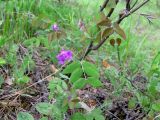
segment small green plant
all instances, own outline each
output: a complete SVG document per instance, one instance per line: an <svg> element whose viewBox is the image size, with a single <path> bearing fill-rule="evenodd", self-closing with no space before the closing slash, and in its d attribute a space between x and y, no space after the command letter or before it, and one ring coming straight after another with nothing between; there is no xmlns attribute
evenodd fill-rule
<svg viewBox="0 0 160 120"><path fill-rule="evenodd" d="M2 65L6 64L6 63L5 59L1 58L0 59L0 65Z"/></svg>
<svg viewBox="0 0 160 120"><path fill-rule="evenodd" d="M102 115L102 111L98 109L96 109L94 110L89 113L84 114L80 113L75 113L72 117L71 115L71 120L80 120L78 119L85 120L105 120L104 116Z"/></svg>
<svg viewBox="0 0 160 120"><path fill-rule="evenodd" d="M30 114L26 112L19 112L17 116L17 120L34 120L33 116Z"/></svg>
<svg viewBox="0 0 160 120"><path fill-rule="evenodd" d="M80 61L82 62L76 61L74 62L69 65L63 70L63 74L70 74L70 78L69 81L72 85L73 83L73 88L76 89L81 89L85 87L85 85L89 84L93 87L98 87L102 86L102 84L100 80L99 81L100 74L99 76L99 72L95 65L92 64L86 61Z"/></svg>
<svg viewBox="0 0 160 120"><path fill-rule="evenodd" d="M58 120L63 119L63 113L62 115L60 109L55 106L55 105L48 103L42 102L44 103L38 103L36 106L37 111L43 115L45 115L49 116L53 119L57 119Z"/></svg>

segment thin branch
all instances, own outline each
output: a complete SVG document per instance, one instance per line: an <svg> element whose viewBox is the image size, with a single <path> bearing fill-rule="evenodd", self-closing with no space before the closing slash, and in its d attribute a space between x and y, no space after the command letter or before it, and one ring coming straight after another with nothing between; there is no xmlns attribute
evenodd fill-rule
<svg viewBox="0 0 160 120"><path fill-rule="evenodd" d="M136 2L131 6L131 9L135 7L135 6L138 2L138 0L134 1Z"/></svg>
<svg viewBox="0 0 160 120"><path fill-rule="evenodd" d="M144 1L136 7L130 11L126 14L125 14L119 19L117 23L119 24L122 20L135 12L148 2L151 0L146 0Z"/></svg>
<svg viewBox="0 0 160 120"><path fill-rule="evenodd" d="M110 0L105 0L103 4L100 8L100 12L102 12L107 5L109 1Z"/></svg>
<svg viewBox="0 0 160 120"><path fill-rule="evenodd" d="M122 67L120 55L120 50L118 45L117 47L117 53L119 64L120 67Z"/></svg>
<svg viewBox="0 0 160 120"><path fill-rule="evenodd" d="M80 60L83 60L90 53L91 50L97 50L105 42L105 39L107 39L106 37L105 39L101 40L101 42L99 43L99 46L95 46L95 47L93 47L93 41L90 42L90 44L88 46L83 56L80 58ZM106 0L103 4L102 7L100 8L100 12L102 12L103 10L107 5L109 1L109 0ZM109 12L107 16L107 19L108 17L111 17L112 14L113 14L114 11L114 8L111 8L111 10ZM116 0L116 4L118 4L119 0ZM92 47L93 47L93 48Z"/></svg>
<svg viewBox="0 0 160 120"><path fill-rule="evenodd" d="M91 50L91 48L93 45L93 41L91 41L86 50L84 56L83 54L82 58L79 59L82 60L88 55L88 54Z"/></svg>
<svg viewBox="0 0 160 120"><path fill-rule="evenodd" d="M98 45L94 46L92 46L91 50L96 50L101 47L104 43L109 37L108 35L107 37L103 38L99 43Z"/></svg>
<svg viewBox="0 0 160 120"><path fill-rule="evenodd" d="M148 2L151 0L146 0L139 5L130 11L126 14L125 14L120 18L117 20L117 23L120 24L123 19L129 16L140 8ZM89 50L85 52L87 53L86 56L82 57L85 58L92 50L96 50L100 48L105 42L109 37L108 35L107 37L103 38L99 43L98 45L94 46L93 46L89 49L87 49Z"/></svg>
<svg viewBox="0 0 160 120"><path fill-rule="evenodd" d="M111 8L107 16L107 17L111 17L112 13L114 12L114 8Z"/></svg>
<svg viewBox="0 0 160 120"><path fill-rule="evenodd" d="M126 10L129 11L130 11L131 8L130 5L131 0L126 0Z"/></svg>
<svg viewBox="0 0 160 120"><path fill-rule="evenodd" d="M111 17L111 16L113 13L115 9L116 8L111 8L107 16L107 17ZM116 6L118 4L119 0L116 0Z"/></svg>

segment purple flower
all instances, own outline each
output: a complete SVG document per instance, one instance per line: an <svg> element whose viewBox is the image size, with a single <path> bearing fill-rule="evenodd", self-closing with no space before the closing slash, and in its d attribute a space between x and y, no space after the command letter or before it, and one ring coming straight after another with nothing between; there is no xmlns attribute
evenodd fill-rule
<svg viewBox="0 0 160 120"><path fill-rule="evenodd" d="M64 62L70 61L74 58L73 57L72 51L68 50L61 50L61 52L55 57L58 59L58 63L62 65L66 63Z"/></svg>
<svg viewBox="0 0 160 120"><path fill-rule="evenodd" d="M56 23L52 25L51 28L53 31L59 31L59 27Z"/></svg>

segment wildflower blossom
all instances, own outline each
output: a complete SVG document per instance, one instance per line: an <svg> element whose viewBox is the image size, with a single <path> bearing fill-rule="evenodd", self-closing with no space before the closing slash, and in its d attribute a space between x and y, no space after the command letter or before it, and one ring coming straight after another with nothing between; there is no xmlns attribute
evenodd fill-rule
<svg viewBox="0 0 160 120"><path fill-rule="evenodd" d="M64 62L70 61L74 58L73 57L72 51L68 50L61 50L61 52L55 57L58 59L58 63L62 65L66 63Z"/></svg>
<svg viewBox="0 0 160 120"><path fill-rule="evenodd" d="M59 31L59 27L56 23L52 25L51 28L53 31Z"/></svg>

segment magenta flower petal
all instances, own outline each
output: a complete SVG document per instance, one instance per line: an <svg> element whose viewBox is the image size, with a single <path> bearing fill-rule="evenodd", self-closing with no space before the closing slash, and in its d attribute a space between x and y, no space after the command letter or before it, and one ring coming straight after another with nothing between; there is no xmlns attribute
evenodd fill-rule
<svg viewBox="0 0 160 120"><path fill-rule="evenodd" d="M59 31L59 27L56 23L52 25L51 28L53 31Z"/></svg>
<svg viewBox="0 0 160 120"><path fill-rule="evenodd" d="M61 50L61 51L56 57L58 61L58 63L62 65L66 63L64 62L70 61L74 58L73 57L72 51L68 50Z"/></svg>

